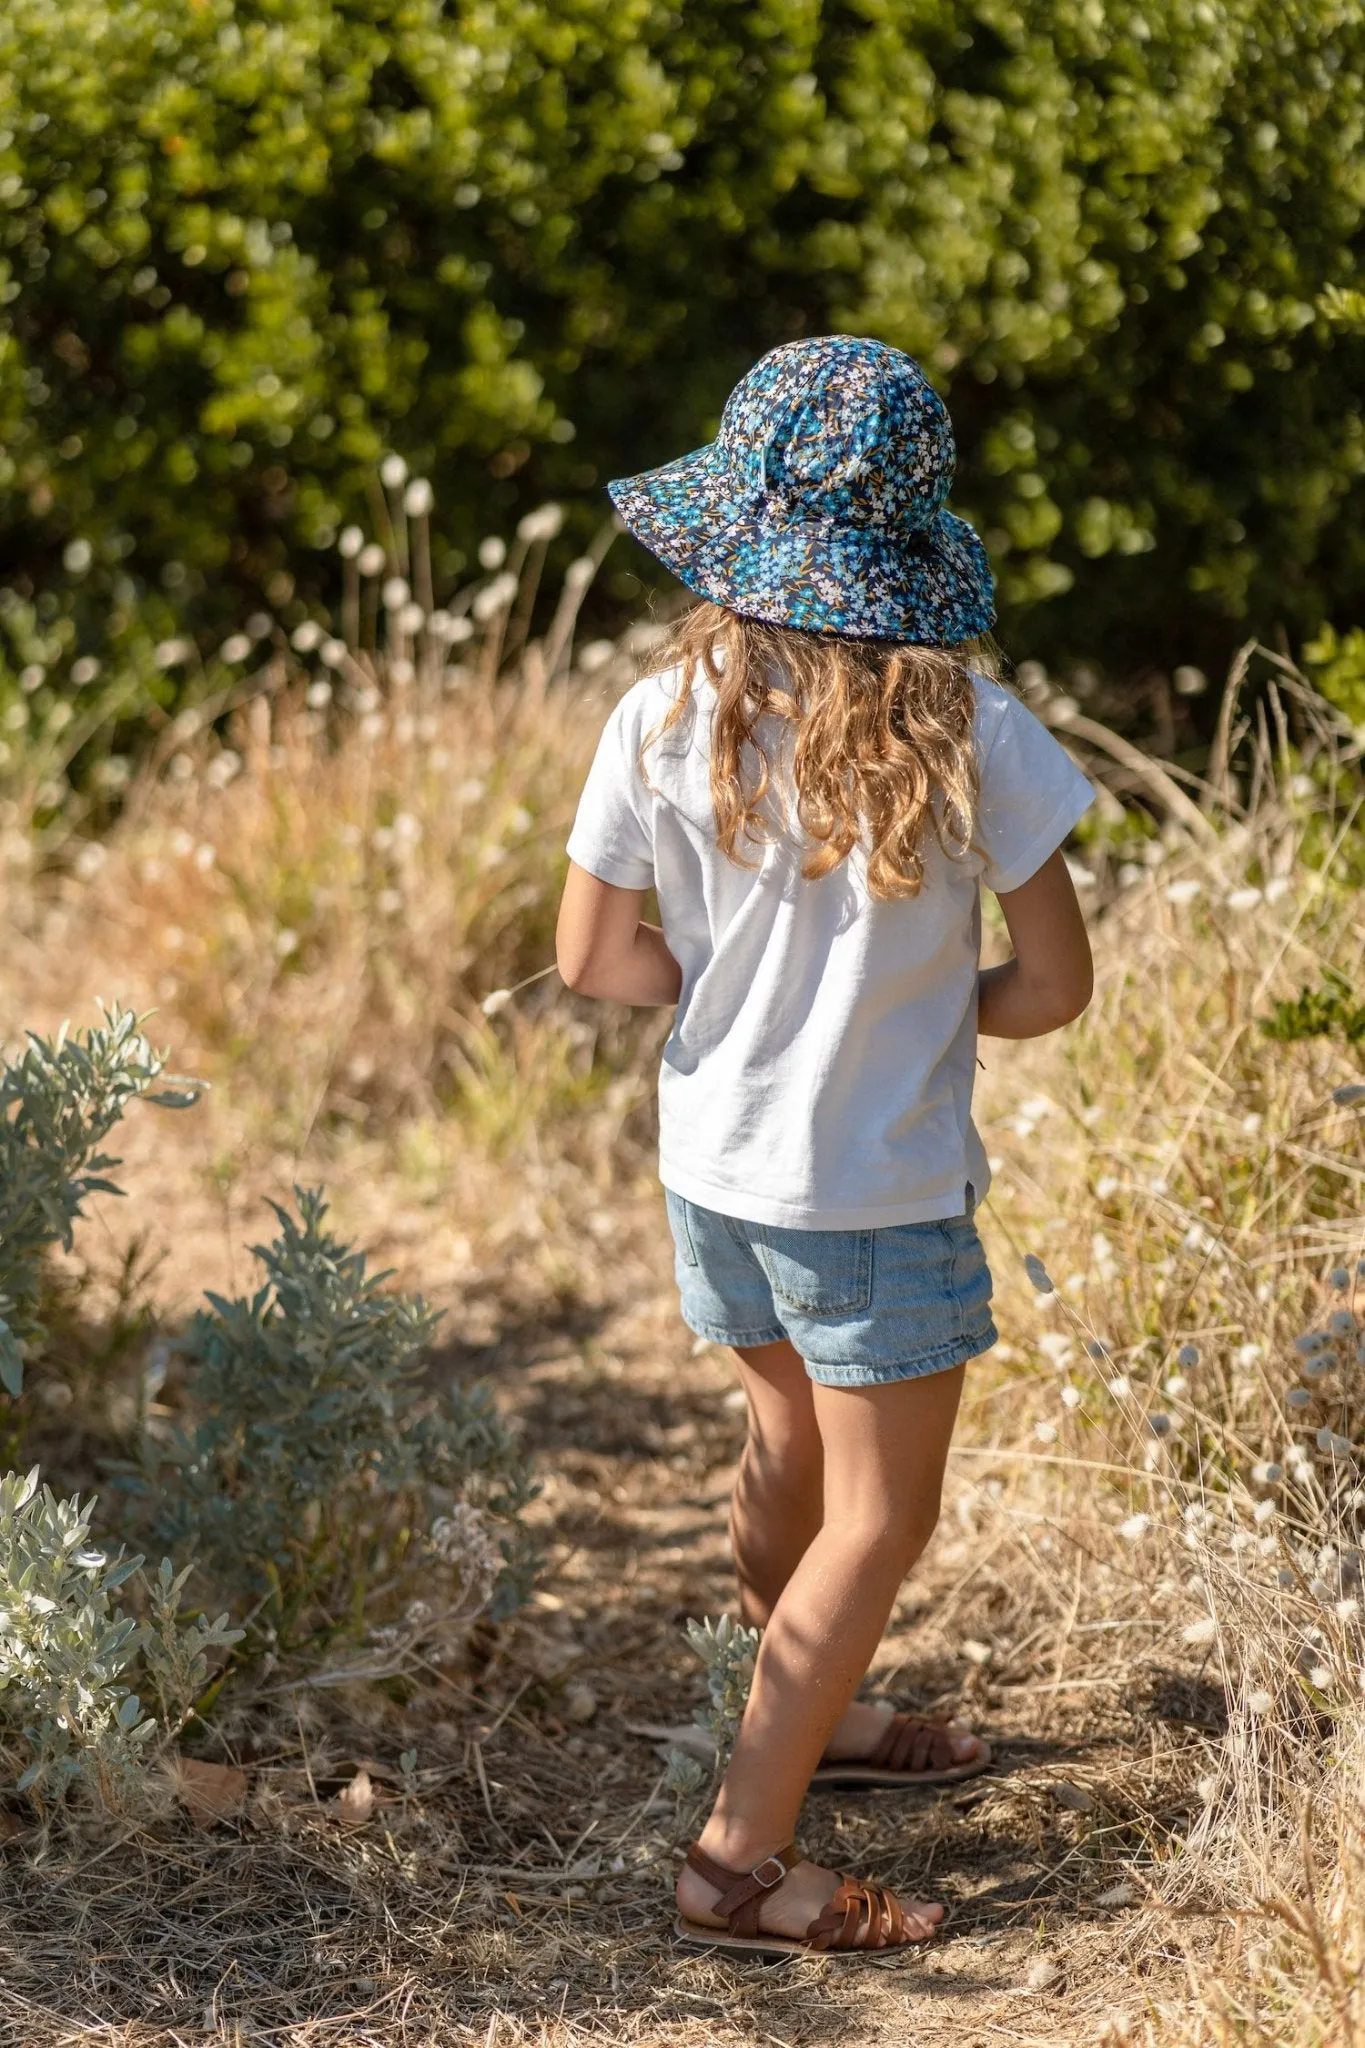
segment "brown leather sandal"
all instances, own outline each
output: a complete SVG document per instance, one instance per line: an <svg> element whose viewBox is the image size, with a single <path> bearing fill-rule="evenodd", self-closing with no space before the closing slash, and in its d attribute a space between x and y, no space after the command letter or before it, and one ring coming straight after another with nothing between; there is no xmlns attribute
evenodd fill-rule
<svg viewBox="0 0 1365 2048"><path fill-rule="evenodd" d="M738 1872L719 1864L693 1843L687 1852L686 1863L722 1893L712 1910L727 1922L723 1930L679 1916L676 1933L685 1941L711 1947L784 1954L864 1955L923 1943L944 1924L940 1920L927 1936L908 1933L906 1913L891 1890L872 1882L852 1879L840 1872L838 1890L800 1938L759 1930L761 1897L778 1888L795 1866L805 1859L792 1843L746 1872Z"/></svg>
<svg viewBox="0 0 1365 2048"><path fill-rule="evenodd" d="M875 1748L866 1758L822 1761L813 1774L811 1784L928 1785L957 1781L983 1772L994 1759L990 1745L979 1736L980 1754L959 1763L953 1759L951 1743L954 1727L944 1716L929 1718L912 1714L894 1713Z"/></svg>

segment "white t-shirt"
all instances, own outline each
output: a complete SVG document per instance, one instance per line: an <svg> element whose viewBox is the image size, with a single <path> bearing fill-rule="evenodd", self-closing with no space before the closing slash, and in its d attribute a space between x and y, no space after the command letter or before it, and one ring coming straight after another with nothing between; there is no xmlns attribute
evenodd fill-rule
<svg viewBox="0 0 1365 2048"><path fill-rule="evenodd" d="M917 898L883 902L869 897L861 842L838 868L814 881L800 875L801 845L792 835L764 846L738 841L752 868L736 865L716 846L707 748L715 688L701 675L681 722L645 751L648 786L635 767L638 744L660 722L678 693L677 669L644 678L625 693L608 716L566 846L572 861L606 882L627 888L656 887L665 941L682 969L682 987L659 1076L659 1174L664 1186L694 1203L754 1222L809 1229L867 1228L962 1214L969 1182L980 1200L991 1176L970 1109L976 1066L976 994L980 939L980 882L1000 894L1023 885L1062 842L1097 793L1041 722L1003 687L977 677L976 737L982 781L975 852L953 861L926 835L924 884ZM769 712L760 729L788 793L792 724Z"/></svg>

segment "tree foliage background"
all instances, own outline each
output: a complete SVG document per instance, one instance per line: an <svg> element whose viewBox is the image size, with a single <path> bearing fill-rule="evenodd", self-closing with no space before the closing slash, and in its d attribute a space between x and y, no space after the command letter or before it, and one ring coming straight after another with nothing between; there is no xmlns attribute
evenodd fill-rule
<svg viewBox="0 0 1365 2048"><path fill-rule="evenodd" d="M727 389L761 350L795 334L842 328L877 334L920 357L950 401L962 450L956 502L984 528L1000 577L1003 628L1017 652L1095 654L1111 663L1215 656L1246 630L1303 632L1349 614L1365 581L1365 326L1353 291L1365 237L1365 12L1351 0L919 0L40 0L9 0L0 19L0 536L9 571L40 586L63 560L82 579L89 626L157 593L182 620L207 628L250 588L287 618L333 580L326 549L364 500L377 455L395 446L435 482L452 575L483 533L551 494L570 504L566 549L602 516L604 479L684 451L712 433Z"/></svg>

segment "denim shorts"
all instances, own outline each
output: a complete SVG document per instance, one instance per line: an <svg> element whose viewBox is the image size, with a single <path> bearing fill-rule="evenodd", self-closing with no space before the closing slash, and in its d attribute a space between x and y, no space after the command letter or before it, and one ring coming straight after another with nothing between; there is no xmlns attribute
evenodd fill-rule
<svg viewBox="0 0 1365 2048"><path fill-rule="evenodd" d="M815 1381L832 1386L864 1386L923 1376L956 1367L990 1348L999 1337L990 1312L993 1282L971 1211L946 1219L864 1229L807 1230L749 1222L696 1205L665 1188L666 1205L675 1245L675 1268L684 1323L700 1337L740 1349L790 1339Z"/></svg>

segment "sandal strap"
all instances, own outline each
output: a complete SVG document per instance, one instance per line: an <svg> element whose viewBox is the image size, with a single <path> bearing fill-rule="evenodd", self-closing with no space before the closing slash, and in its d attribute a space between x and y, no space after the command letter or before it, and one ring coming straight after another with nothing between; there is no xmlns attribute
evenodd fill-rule
<svg viewBox="0 0 1365 2048"><path fill-rule="evenodd" d="M893 1714L876 1746L867 1759L872 1767L913 1772L951 1768L955 1761L952 1751L952 1739L945 1720L898 1712Z"/></svg>
<svg viewBox="0 0 1365 2048"><path fill-rule="evenodd" d="M794 1867L805 1859L793 1842L761 1860L748 1872L735 1871L713 1860L695 1841L687 1851L685 1861L708 1883L722 1892L711 1910L726 1921L729 1932L742 1938L751 1938L759 1932L759 1914L762 1897L779 1886ZM770 1874L775 1865L776 1875Z"/></svg>
<svg viewBox="0 0 1365 2048"><path fill-rule="evenodd" d="M879 1949L902 1946L906 1938L904 1913L894 1892L874 1882L851 1879L841 1873L839 1887L819 1916L808 1926L806 1940L812 1949L820 1952Z"/></svg>

